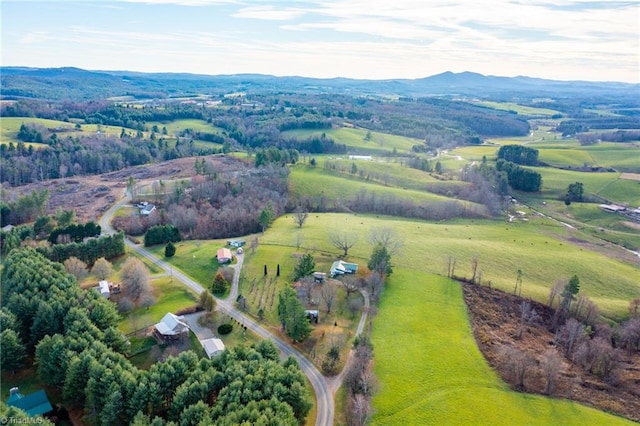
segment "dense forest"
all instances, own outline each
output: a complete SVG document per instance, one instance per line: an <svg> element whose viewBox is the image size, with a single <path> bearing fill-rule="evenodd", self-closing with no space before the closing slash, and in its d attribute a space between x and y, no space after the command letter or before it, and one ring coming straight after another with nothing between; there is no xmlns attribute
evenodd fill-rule
<svg viewBox="0 0 640 426"><path fill-rule="evenodd" d="M311 407L305 385L305 377L294 359L280 361L277 348L268 340L249 347L241 346L225 352L214 360L200 359L190 350L156 364L148 370L139 370L124 357L126 341L115 327L119 318L114 305L96 292L82 290L73 276L65 272L62 265L48 260L29 247L11 251L4 261L2 273L2 290L3 306L0 310L0 322L3 351L3 370L15 371L33 359L41 382L62 388L63 397L68 406L84 408L86 422L98 425L139 424L195 424L256 424L277 418L278 424L295 426L303 422Z"/></svg>
<svg viewBox="0 0 640 426"><path fill-rule="evenodd" d="M74 123L76 132L69 136L69 129L53 128L24 123L17 135L19 142L0 145L0 153L4 166L0 172L0 181L14 186L55 178L105 173L131 166L189 156L196 156L231 150L234 146L249 149L276 147L311 153L346 153L345 147L325 135L300 139L286 132L293 129L323 130L349 123L373 130L418 138L424 142L417 151L479 143L487 136L523 136L530 130L527 121L508 113L442 99L401 100L390 102L372 99L322 95L312 96L290 95L254 95L241 100L224 98L220 107L209 107L192 103L163 102L140 106L102 102L45 102L33 100L3 104L0 113L3 117L39 117ZM189 130L169 135L165 127L150 123L164 123L181 119L202 119L222 130L218 133ZM98 132L80 132L85 124L117 126L123 128L119 136ZM195 141L216 143L209 146ZM45 145L34 148L31 142Z"/></svg>

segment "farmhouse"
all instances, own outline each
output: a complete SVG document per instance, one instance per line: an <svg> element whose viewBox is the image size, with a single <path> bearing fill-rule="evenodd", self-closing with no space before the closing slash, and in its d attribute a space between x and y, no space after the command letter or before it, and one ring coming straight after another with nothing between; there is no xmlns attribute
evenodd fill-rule
<svg viewBox="0 0 640 426"><path fill-rule="evenodd" d="M352 274L357 272L358 268L358 264L345 262L341 260L333 262L330 271L330 277L334 277L337 275Z"/></svg>
<svg viewBox="0 0 640 426"><path fill-rule="evenodd" d="M189 327L183 320L184 318L175 315L171 313L167 313L160 322L155 325L155 331L161 338L166 339L174 339L189 331Z"/></svg>
<svg viewBox="0 0 640 426"><path fill-rule="evenodd" d="M39 390L27 395L23 395L19 393L19 388L15 387L10 389L10 395L7 401L7 405L18 408L26 412L30 416L34 416L43 415L52 411L53 409L44 390Z"/></svg>
<svg viewBox="0 0 640 426"><path fill-rule="evenodd" d="M210 338L201 341L201 344L207 355L210 359L220 354L225 350L225 346L222 340L217 338Z"/></svg>
<svg viewBox="0 0 640 426"><path fill-rule="evenodd" d="M140 213L141 215L146 216L150 215L152 212L156 210L156 206L153 204L146 204L145 206L141 208Z"/></svg>
<svg viewBox="0 0 640 426"><path fill-rule="evenodd" d="M217 250L217 255L216 255L218 263L226 263L231 261L232 259L232 254L230 250L226 248L221 248Z"/></svg>
<svg viewBox="0 0 640 426"><path fill-rule="evenodd" d="M227 243L230 246L234 248L238 248L243 246L247 243L246 242L245 240L228 240Z"/></svg>

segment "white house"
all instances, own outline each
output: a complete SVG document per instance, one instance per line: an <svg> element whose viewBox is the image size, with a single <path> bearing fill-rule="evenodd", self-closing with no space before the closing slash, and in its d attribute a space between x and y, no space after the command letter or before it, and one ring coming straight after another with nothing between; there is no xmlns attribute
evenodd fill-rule
<svg viewBox="0 0 640 426"><path fill-rule="evenodd" d="M209 358L212 358L220 354L225 350L225 346L222 340L217 338L211 338L209 339L201 340L201 344L206 353Z"/></svg>
<svg viewBox="0 0 640 426"><path fill-rule="evenodd" d="M109 282L105 280L101 280L98 287L100 294L106 298L109 298L111 293L110 288Z"/></svg>
<svg viewBox="0 0 640 426"><path fill-rule="evenodd" d="M167 313L160 322L155 325L155 328L158 333L164 337L175 337L188 332L189 328L187 324L183 321L184 318L180 316L177 316L171 313Z"/></svg>
<svg viewBox="0 0 640 426"><path fill-rule="evenodd" d="M156 206L153 204L146 204L142 209L141 207L140 213L141 215L146 216L150 215L152 212L156 210Z"/></svg>
<svg viewBox="0 0 640 426"><path fill-rule="evenodd" d="M345 262L341 260L333 262L330 271L330 276L335 277L336 275L353 274L357 272L358 268L358 264Z"/></svg>

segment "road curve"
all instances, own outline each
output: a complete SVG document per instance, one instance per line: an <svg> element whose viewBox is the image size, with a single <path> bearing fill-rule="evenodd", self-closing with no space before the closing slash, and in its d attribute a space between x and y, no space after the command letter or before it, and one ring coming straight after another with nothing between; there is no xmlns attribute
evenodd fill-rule
<svg viewBox="0 0 640 426"><path fill-rule="evenodd" d="M328 426L333 424L334 412L334 403L332 390L322 374L309 360L288 344L261 326L252 319L233 307L233 300L230 296L227 300L217 299L218 309L242 324L262 338L271 340L286 357L292 357L297 360L302 370L308 378L315 392L317 409L315 426ZM172 274L173 278L185 285L198 294L205 290L201 285L176 268L164 261L157 258L144 248L125 240L127 246L165 271ZM125 197L109 208L100 219L100 225L104 233L114 234L115 230L110 225L111 219L117 210L129 202L129 198L126 194ZM239 279L240 267L234 275L234 286L237 293L237 279Z"/></svg>

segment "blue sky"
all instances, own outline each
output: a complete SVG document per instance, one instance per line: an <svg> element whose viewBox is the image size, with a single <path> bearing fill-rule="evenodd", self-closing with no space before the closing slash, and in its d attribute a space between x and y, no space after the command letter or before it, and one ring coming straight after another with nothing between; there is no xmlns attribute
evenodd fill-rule
<svg viewBox="0 0 640 426"><path fill-rule="evenodd" d="M1 65L44 67L72 66L94 70L125 70L149 72L182 72L206 74L254 73L316 77L387 78L419 78L447 71L472 71L489 75L512 76L521 75L562 80L576 80L640 82L640 2L608 0L342 0L290 1L194 0L58 1L2 0L0 4L2 41Z"/></svg>

